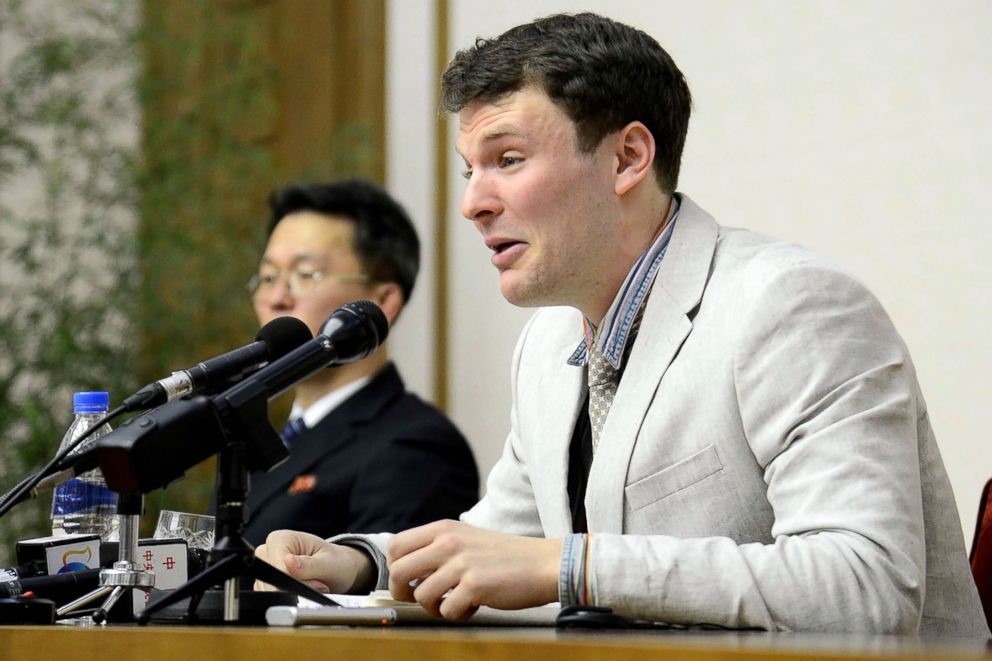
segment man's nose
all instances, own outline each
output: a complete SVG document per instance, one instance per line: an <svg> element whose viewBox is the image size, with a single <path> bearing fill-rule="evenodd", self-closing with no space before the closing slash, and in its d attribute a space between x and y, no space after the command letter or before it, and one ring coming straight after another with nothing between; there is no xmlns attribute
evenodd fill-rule
<svg viewBox="0 0 992 661"><path fill-rule="evenodd" d="M288 279L283 277L279 277L268 290L260 293L261 302L275 309L286 309L290 308L294 305L295 300L290 289Z"/></svg>
<svg viewBox="0 0 992 661"><path fill-rule="evenodd" d="M465 218L478 222L483 222L498 215L502 211L502 207L496 186L495 178L483 171L475 171L470 177L461 201L461 212Z"/></svg>

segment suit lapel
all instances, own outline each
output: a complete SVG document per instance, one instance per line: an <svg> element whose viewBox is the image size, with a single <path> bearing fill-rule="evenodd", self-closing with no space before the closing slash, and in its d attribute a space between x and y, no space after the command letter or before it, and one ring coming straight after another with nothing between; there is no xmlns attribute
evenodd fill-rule
<svg viewBox="0 0 992 661"><path fill-rule="evenodd" d="M718 227L714 220L683 195L681 210L667 251L647 302L641 326L604 427L599 447L590 470L586 498L587 519L590 532L623 533L623 507L628 466L642 423L653 400L659 384L692 328L689 313L700 303L717 242Z"/></svg>
<svg viewBox="0 0 992 661"><path fill-rule="evenodd" d="M364 387L339 405L320 421L315 427L304 432L296 439L289 457L252 484L248 502L252 512L260 510L277 495L287 491L295 478L307 471L325 456L352 442L361 424L375 416L392 401L404 393L404 385L394 366L390 363Z"/></svg>
<svg viewBox="0 0 992 661"><path fill-rule="evenodd" d="M571 510L568 499L567 486L570 447L575 423L584 400L586 386L585 369L566 363L574 351L581 335L558 352L555 361L556 373L552 375L554 397L542 398L540 424L534 437L542 439L538 447L538 456L534 465L540 468L540 474L531 477L546 536L561 536L572 532ZM561 424L567 420L571 424Z"/></svg>
<svg viewBox="0 0 992 661"><path fill-rule="evenodd" d="M251 487L249 502L252 513L260 510L275 496L285 493L297 476L304 474L324 456L350 441L354 435L353 427L347 417L335 415L337 409L324 418L315 428L307 430L295 439L290 456L262 477L257 473Z"/></svg>

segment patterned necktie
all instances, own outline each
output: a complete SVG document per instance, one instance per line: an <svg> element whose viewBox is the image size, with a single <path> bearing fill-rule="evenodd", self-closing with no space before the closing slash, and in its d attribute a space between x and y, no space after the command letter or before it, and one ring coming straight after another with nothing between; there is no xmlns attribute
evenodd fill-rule
<svg viewBox="0 0 992 661"><path fill-rule="evenodd" d="M603 353L598 348L598 336L590 347L588 365L589 417L591 430L593 455L596 452L604 424L614 399L620 378L620 371L613 367ZM627 351L633 346L641 321L644 306L642 305L635 317L626 342Z"/></svg>
<svg viewBox="0 0 992 661"><path fill-rule="evenodd" d="M619 379L619 373L610 363L594 343L590 351L588 365L589 409L593 454L596 452L605 420L613 401Z"/></svg>
<svg viewBox="0 0 992 661"><path fill-rule="evenodd" d="M298 436L308 429L306 424L302 417L289 419L283 428L281 435L282 441L285 446L289 448Z"/></svg>

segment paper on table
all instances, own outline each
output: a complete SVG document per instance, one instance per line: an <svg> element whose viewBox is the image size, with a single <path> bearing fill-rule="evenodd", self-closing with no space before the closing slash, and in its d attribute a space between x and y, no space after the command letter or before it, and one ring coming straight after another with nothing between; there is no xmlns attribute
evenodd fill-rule
<svg viewBox="0 0 992 661"><path fill-rule="evenodd" d="M354 608L365 607L369 595L328 594L328 596L343 607ZM299 596L298 601L298 607L309 609L323 607L325 605Z"/></svg>
<svg viewBox="0 0 992 661"><path fill-rule="evenodd" d="M391 607L396 606L409 607L415 604L394 600L388 590L378 590L365 595L337 594L327 595L342 606L351 608L372 607ZM316 608L324 605L299 596L298 606L302 608Z"/></svg>
<svg viewBox="0 0 992 661"><path fill-rule="evenodd" d="M379 590L366 595L328 595L343 606L349 608L391 608L396 610L397 624L408 623L418 624L435 623L451 624L431 615L414 603L405 602L394 600L388 590ZM466 624L473 625L483 625L549 626L553 624L561 605L556 602L543 606L512 611L506 611L483 606ZM334 609L300 597L299 609ZM312 625L318 621L307 621Z"/></svg>

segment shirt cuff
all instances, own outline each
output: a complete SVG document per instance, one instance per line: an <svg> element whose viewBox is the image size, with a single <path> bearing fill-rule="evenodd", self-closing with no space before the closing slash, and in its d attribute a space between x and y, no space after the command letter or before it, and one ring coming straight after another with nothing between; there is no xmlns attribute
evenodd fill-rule
<svg viewBox="0 0 992 661"><path fill-rule="evenodd" d="M357 549L366 553L375 565L377 574L377 581L374 590L387 590L389 580L388 565L386 557L379 545L375 543L375 539L389 536L377 535L365 535L343 534L326 539L328 542ZM380 539L381 543L385 544L385 539Z"/></svg>
<svg viewBox="0 0 992 661"><path fill-rule="evenodd" d="M591 535L583 534L573 534L564 538L563 543L559 579L559 600L562 606L577 605L590 605L595 603L590 591L591 582L588 575Z"/></svg>

